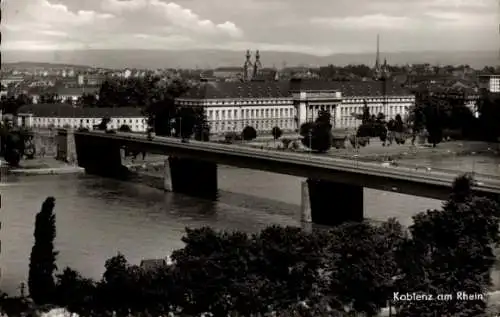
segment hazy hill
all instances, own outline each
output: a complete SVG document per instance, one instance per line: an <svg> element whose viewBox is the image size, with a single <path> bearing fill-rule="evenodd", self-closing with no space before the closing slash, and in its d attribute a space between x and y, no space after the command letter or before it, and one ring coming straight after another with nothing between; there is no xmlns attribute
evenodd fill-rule
<svg viewBox="0 0 500 317"><path fill-rule="evenodd" d="M190 50L180 51L158 50L88 50L66 51L4 51L2 53L2 63L8 63L26 61L38 63L48 63L78 65L84 65L107 68L148 68L152 69L161 68L204 68L226 66L238 66L243 64L245 52L241 51L211 50ZM499 65L498 52L490 51L465 51L457 52L427 51L425 52L401 52L381 53L382 59L387 58L389 64L423 63L440 64L468 64L476 68L481 68L487 65ZM274 66L281 68L285 61L287 66L316 66L332 64L341 65L352 64L362 64L374 65L375 53L334 54L327 57L291 52L261 51L261 59L264 67L270 67Z"/></svg>
<svg viewBox="0 0 500 317"><path fill-rule="evenodd" d="M89 67L90 66L85 65L63 64L59 63L45 62L33 62L29 61L11 62L6 62L5 59L2 62L2 67L7 67L15 69L20 69L43 68L59 68L63 69L64 68L85 69Z"/></svg>

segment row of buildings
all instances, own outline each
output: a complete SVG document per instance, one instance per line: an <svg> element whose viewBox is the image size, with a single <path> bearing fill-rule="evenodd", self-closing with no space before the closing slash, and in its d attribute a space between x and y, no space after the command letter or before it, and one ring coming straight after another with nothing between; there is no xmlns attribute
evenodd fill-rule
<svg viewBox="0 0 500 317"><path fill-rule="evenodd" d="M292 80L288 81L207 82L198 85L176 100L179 107L204 107L212 132L217 134L232 131L240 131L247 125L253 126L257 131L269 131L275 126L291 131L299 128L302 123L315 120L320 110L330 111L333 128L356 128L360 123L352 114L361 113L365 102L373 114L384 113L389 120L399 114L405 117L415 101L415 96L403 88L377 81L355 82L342 82L311 80ZM19 109L19 116L24 124L35 127L45 127L49 126L60 127L67 126L92 128L104 115L112 118L111 127L116 129L123 124L127 124L135 131L144 131L148 128L139 108L83 108L68 104L34 104L24 106Z"/></svg>
<svg viewBox="0 0 500 317"><path fill-rule="evenodd" d="M240 131L247 125L252 126L258 131L268 132L275 126L291 131L298 129L302 123L315 120L322 109L331 113L332 126L336 129L347 129L356 128L361 122L352 115L361 113L365 103L369 108L371 114L384 113L389 121L399 114L405 118L415 103L415 95L410 90L386 78L387 62L381 63L377 46L377 54L374 72L378 77L368 80L336 81L316 79L309 76L287 80L280 79L278 73L268 72L261 64L259 51L255 55L255 60L251 62L251 53L247 51L245 62L239 72L235 72L234 80L217 80L217 78L204 78L188 92L175 100L179 107L204 107L212 133L221 134L231 131ZM90 129L105 116L112 117L110 127L116 129L123 124L129 125L133 131L144 132L147 128L146 121L139 108L82 108L69 104L42 104L28 105L21 108L19 120L24 124L35 127L85 127ZM472 88L460 82L455 82L445 90L441 90L440 94L457 93L465 97L466 105L475 113L479 92L478 87ZM492 92L500 92L500 75L481 76L480 85ZM86 90L79 88L64 88L68 91L63 93L64 100L74 101L84 93L97 93L98 87ZM37 94L33 94L35 104L38 100Z"/></svg>

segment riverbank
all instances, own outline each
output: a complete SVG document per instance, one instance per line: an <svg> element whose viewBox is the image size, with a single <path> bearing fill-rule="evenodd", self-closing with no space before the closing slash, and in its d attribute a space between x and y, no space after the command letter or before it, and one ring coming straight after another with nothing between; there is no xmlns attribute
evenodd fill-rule
<svg viewBox="0 0 500 317"><path fill-rule="evenodd" d="M19 166L14 168L10 167L2 168L2 172L10 174L21 175L25 176L34 175L49 175L70 174L74 174L83 173L84 169L76 165L70 164L57 160L52 157L46 157L42 158L37 158L30 160L22 160ZM5 162L1 160L2 167L5 167Z"/></svg>
<svg viewBox="0 0 500 317"><path fill-rule="evenodd" d="M21 160L19 167L11 167L7 166L5 161L0 160L1 173L13 174L19 176L50 175L73 174L79 174L84 173L84 169L75 164L70 164L56 159L53 157L39 157L29 160ZM141 154L135 159L130 157L122 158L123 165L131 169L143 168L162 165L164 164L165 156L157 155L147 155L143 160Z"/></svg>

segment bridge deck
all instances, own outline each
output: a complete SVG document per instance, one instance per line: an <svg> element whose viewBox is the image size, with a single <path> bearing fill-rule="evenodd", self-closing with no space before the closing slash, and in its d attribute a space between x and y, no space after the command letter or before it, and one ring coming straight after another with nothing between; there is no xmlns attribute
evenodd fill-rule
<svg viewBox="0 0 500 317"><path fill-rule="evenodd" d="M175 138L155 136L153 140L148 140L146 135L140 135L133 133L121 133L111 134L99 131L90 132L74 132L78 135L103 138L116 141L123 145L143 148L154 153L172 154L193 152L190 156L227 165L239 167L260 169L278 173L294 175L301 177L317 177L351 183L370 188L440 199L448 197L450 186L459 173L449 171L420 169L395 166L383 166L379 163L355 161L331 157L319 154L298 153L250 148L232 145L195 141L191 140L186 144ZM489 194L500 194L500 178L492 176L476 175L476 183L474 188L477 192Z"/></svg>

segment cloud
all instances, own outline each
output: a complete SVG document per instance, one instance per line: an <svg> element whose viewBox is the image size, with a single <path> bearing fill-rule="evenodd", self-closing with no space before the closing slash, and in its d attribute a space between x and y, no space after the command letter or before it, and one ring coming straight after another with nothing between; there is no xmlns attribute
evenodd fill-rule
<svg viewBox="0 0 500 317"><path fill-rule="evenodd" d="M490 29L494 27L498 27L498 23L495 14L484 14L468 13L453 11L429 11L425 15L433 19L436 26L443 28L464 29L462 28L471 29Z"/></svg>
<svg viewBox="0 0 500 317"><path fill-rule="evenodd" d="M373 15L352 16L337 18L314 17L310 21L313 25L317 25L332 28L364 29L393 29L414 27L415 25L414 21L408 17L400 16L389 16L382 14L371 14Z"/></svg>
<svg viewBox="0 0 500 317"><path fill-rule="evenodd" d="M61 43L60 38L65 37L70 39L76 49L81 48L110 48L133 45L135 39L132 35L138 33L145 35L154 41L166 44L170 41L177 45L181 37L185 43L187 38L202 41L228 41L242 37L244 32L232 22L228 21L217 23L208 19L204 19L189 9L172 2L167 3L159 0L103 0L101 4L93 10L70 10L67 5L60 3L54 3L48 0L8 0L5 5L3 25L3 48L7 49L33 43L36 50L42 47L51 47L57 49L63 46L68 48L68 43Z"/></svg>
<svg viewBox="0 0 500 317"><path fill-rule="evenodd" d="M429 7L442 8L455 8L453 9L462 8L487 8L491 5L491 1L485 0L472 0L474 1L466 0L428 0L422 2L423 6Z"/></svg>
<svg viewBox="0 0 500 317"><path fill-rule="evenodd" d="M30 49L77 49L90 48L181 49L212 48L240 50L248 49L273 50L287 50L319 54L361 52L370 52L374 50L376 34L380 33L383 50L391 51L410 50L441 50L496 49L498 41L498 19L495 15L498 4L491 0L316 0L308 2L301 0L2 0L2 49L25 48Z"/></svg>
<svg viewBox="0 0 500 317"><path fill-rule="evenodd" d="M101 6L102 10L116 15L125 18L129 21L137 21L138 17L143 25L146 20L148 26L159 25L165 25L167 21L169 25L179 30L189 31L207 35L211 34L215 35L219 34L237 38L242 36L242 32L233 22L227 21L217 24L210 20L201 18L191 10L183 7L173 2L166 3L159 0L104 0Z"/></svg>

